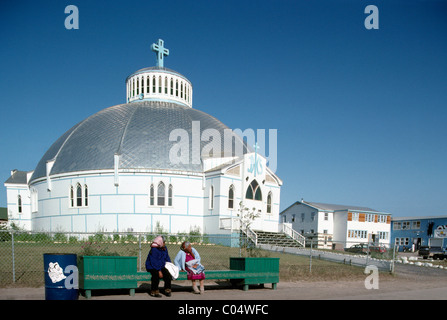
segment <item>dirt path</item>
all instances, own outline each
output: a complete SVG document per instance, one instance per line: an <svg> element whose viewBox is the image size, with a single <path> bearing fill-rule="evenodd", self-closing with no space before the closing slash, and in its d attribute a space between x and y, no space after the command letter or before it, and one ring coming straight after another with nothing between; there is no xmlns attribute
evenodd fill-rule
<svg viewBox="0 0 447 320"><path fill-rule="evenodd" d="M379 276L378 289L365 289L365 278L351 281L330 281L310 282L306 281L286 282L280 282L275 290L271 290L270 284L262 288L255 286L251 287L249 291L243 291L239 289L233 289L226 284L211 282L207 283L205 295L192 295L188 282L174 285L172 298L162 297L162 301L175 300L225 300L229 301L244 300L322 300L326 299L341 300L349 300L353 299L360 300L410 300L414 299L425 300L447 299L447 270L438 269L398 264L394 276ZM0 300L45 300L45 288L0 288ZM143 285L132 298L127 291L118 290L94 292L91 300L152 300L158 298L153 298L148 295L148 288ZM85 300L84 296L80 296L79 300Z"/></svg>

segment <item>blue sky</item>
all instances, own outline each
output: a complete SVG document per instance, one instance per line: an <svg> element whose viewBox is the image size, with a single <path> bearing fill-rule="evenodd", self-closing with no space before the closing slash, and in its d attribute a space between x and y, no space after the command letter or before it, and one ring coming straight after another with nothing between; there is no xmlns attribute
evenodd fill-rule
<svg viewBox="0 0 447 320"><path fill-rule="evenodd" d="M294 0L218 1L17 1L6 0L0 3L0 149L0 206L6 206L6 190L3 185L12 169L33 170L44 153L58 137L78 122L107 107L125 102L125 78L135 70L155 65L155 55L149 47L161 37L170 51L164 65L187 76L194 86L194 107L211 114L233 129L278 129L277 173L284 183L281 192L281 210L302 198L309 201L366 206L398 216L446 215L447 147L447 2L442 0L378 1L349 0L305 1ZM65 7L72 4L79 8L79 30L68 30L64 28ZM371 4L379 8L379 30L367 30L364 25L366 6Z"/></svg>

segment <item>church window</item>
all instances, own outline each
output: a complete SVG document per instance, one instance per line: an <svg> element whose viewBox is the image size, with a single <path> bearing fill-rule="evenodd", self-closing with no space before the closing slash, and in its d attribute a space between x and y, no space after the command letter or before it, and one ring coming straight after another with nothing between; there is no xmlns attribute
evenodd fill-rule
<svg viewBox="0 0 447 320"><path fill-rule="evenodd" d="M179 89L178 81L176 81L176 96L177 98L179 94L178 90L179 92L178 88Z"/></svg>
<svg viewBox="0 0 447 320"><path fill-rule="evenodd" d="M162 79L160 75L159 77L159 83L158 81L159 89L159 93L162 93Z"/></svg>
<svg viewBox="0 0 447 320"><path fill-rule="evenodd" d="M261 189L257 181L255 180L253 180L248 187L246 193L246 199L256 200L261 201L262 199L262 194Z"/></svg>
<svg viewBox="0 0 447 320"><path fill-rule="evenodd" d="M214 187L212 186L210 187L209 200L209 209L213 209L214 207Z"/></svg>
<svg viewBox="0 0 447 320"><path fill-rule="evenodd" d="M139 92L139 78L137 78L136 89L136 93L138 96Z"/></svg>
<svg viewBox="0 0 447 320"><path fill-rule="evenodd" d="M146 79L146 93L149 93L150 91L150 79L149 75Z"/></svg>
<svg viewBox="0 0 447 320"><path fill-rule="evenodd" d="M70 188L70 206L73 207L74 207L74 189L72 185Z"/></svg>
<svg viewBox="0 0 447 320"><path fill-rule="evenodd" d="M165 204L165 184L162 182L161 181L158 185L157 194L157 205L160 206L164 206Z"/></svg>
<svg viewBox="0 0 447 320"><path fill-rule="evenodd" d="M73 208L78 207L87 207L89 202L88 197L89 193L88 191L88 187L86 184L83 186L79 183L77 183L75 187L71 186L70 185L69 196L69 206Z"/></svg>
<svg viewBox="0 0 447 320"><path fill-rule="evenodd" d="M80 184L77 184L76 189L76 206L81 207L82 205L82 188Z"/></svg>
<svg viewBox="0 0 447 320"><path fill-rule="evenodd" d="M272 213L272 194L270 191L267 197L267 213Z"/></svg>
<svg viewBox="0 0 447 320"><path fill-rule="evenodd" d="M253 191L251 186L248 186L246 193L246 199L251 199L252 201L253 197Z"/></svg>
<svg viewBox="0 0 447 320"><path fill-rule="evenodd" d="M168 94L168 80L166 76L165 79L165 91L164 89L165 94Z"/></svg>
<svg viewBox="0 0 447 320"><path fill-rule="evenodd" d="M173 91L174 87L173 84L173 80L171 77L170 84L170 95L173 95Z"/></svg>
<svg viewBox="0 0 447 320"><path fill-rule="evenodd" d="M150 204L152 207L155 203L155 193L154 186L155 185L151 184L150 189Z"/></svg>
<svg viewBox="0 0 447 320"><path fill-rule="evenodd" d="M172 206L173 194L173 188L171 184L170 183L168 190L168 206Z"/></svg>
<svg viewBox="0 0 447 320"><path fill-rule="evenodd" d="M180 89L181 89L180 93L180 97L183 98L183 91L184 85L183 87L183 82L181 82L181 86Z"/></svg>
<svg viewBox="0 0 447 320"><path fill-rule="evenodd" d="M18 195L18 213L22 213L22 199L21 195Z"/></svg>
<svg viewBox="0 0 447 320"><path fill-rule="evenodd" d="M152 78L152 93L156 93L156 78L154 75Z"/></svg>
<svg viewBox="0 0 447 320"><path fill-rule="evenodd" d="M88 189L87 185L84 185L84 206L86 206L87 208L88 204Z"/></svg>
<svg viewBox="0 0 447 320"><path fill-rule="evenodd" d="M234 207L234 187L232 184L229 189L228 200L228 207L229 209L233 209Z"/></svg>

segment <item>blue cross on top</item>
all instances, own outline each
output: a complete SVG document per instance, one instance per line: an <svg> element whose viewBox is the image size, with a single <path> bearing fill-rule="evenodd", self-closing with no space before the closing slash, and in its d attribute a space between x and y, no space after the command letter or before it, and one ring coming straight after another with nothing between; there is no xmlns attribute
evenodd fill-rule
<svg viewBox="0 0 447 320"><path fill-rule="evenodd" d="M155 43L154 42L151 46L151 50L155 52L156 52L157 56L156 62L156 66L160 67L164 67L164 62L163 64L164 58L164 56L168 56L169 54L169 50L165 48L164 47L164 41L160 39L159 39L157 44Z"/></svg>

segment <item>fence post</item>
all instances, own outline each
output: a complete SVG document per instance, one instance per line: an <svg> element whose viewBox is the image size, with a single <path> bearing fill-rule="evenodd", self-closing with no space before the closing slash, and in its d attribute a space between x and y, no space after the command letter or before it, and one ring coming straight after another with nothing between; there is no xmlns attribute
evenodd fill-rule
<svg viewBox="0 0 447 320"><path fill-rule="evenodd" d="M365 268L367 265L368 267L369 257L370 251L369 247L370 249L370 244L368 240L367 245L366 260Z"/></svg>
<svg viewBox="0 0 447 320"><path fill-rule="evenodd" d="M14 240L14 230L11 230L11 234L12 250L12 273L13 279L12 279L15 284L15 257Z"/></svg>
<svg viewBox="0 0 447 320"><path fill-rule="evenodd" d="M313 243L313 239L311 239L310 254L310 267L309 271L311 274L312 270L312 255Z"/></svg>
<svg viewBox="0 0 447 320"><path fill-rule="evenodd" d="M141 235L140 233L138 237L139 251L139 271L141 271L142 258L141 255L142 250L141 243Z"/></svg>
<svg viewBox="0 0 447 320"><path fill-rule="evenodd" d="M396 253L396 246L393 246L393 254L391 266L391 270L390 270L393 275L394 272L395 261Z"/></svg>

